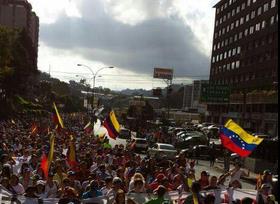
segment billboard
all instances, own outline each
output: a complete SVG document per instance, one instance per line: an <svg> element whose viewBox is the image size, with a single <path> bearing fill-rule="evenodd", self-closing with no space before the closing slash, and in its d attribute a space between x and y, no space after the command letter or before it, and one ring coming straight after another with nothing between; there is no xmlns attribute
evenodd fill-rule
<svg viewBox="0 0 280 204"><path fill-rule="evenodd" d="M230 90L229 86L221 85L202 84L201 85L201 91L200 98L200 102L221 103L228 103L229 101L230 94Z"/></svg>
<svg viewBox="0 0 280 204"><path fill-rule="evenodd" d="M173 78L173 69L167 68L154 68L154 76L153 76L154 78L165 79L172 80Z"/></svg>

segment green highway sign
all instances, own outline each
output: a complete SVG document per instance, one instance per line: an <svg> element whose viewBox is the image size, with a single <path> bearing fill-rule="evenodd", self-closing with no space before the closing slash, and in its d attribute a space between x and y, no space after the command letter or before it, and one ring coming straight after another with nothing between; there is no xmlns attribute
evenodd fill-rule
<svg viewBox="0 0 280 204"><path fill-rule="evenodd" d="M228 103L229 101L230 94L230 90L229 86L219 85L205 84L201 84L201 91L200 98L200 102L224 103Z"/></svg>

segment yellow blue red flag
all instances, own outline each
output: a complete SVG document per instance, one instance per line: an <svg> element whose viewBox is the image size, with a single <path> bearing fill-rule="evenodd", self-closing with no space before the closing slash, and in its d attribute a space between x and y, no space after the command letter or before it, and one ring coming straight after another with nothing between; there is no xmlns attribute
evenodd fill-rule
<svg viewBox="0 0 280 204"><path fill-rule="evenodd" d="M236 153L242 157L246 157L250 155L253 151L263 140L263 139L253 136L248 133L244 130L237 124L231 119L230 119L226 122L225 126L220 129L220 138L222 143L224 147L235 153Z"/></svg>

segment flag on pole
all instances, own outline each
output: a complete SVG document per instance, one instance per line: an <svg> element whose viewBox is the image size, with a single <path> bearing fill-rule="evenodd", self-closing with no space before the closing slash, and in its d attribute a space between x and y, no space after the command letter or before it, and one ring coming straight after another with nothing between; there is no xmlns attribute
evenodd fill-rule
<svg viewBox="0 0 280 204"><path fill-rule="evenodd" d="M51 164L53 160L54 150L54 145L55 137L53 133L50 137L50 149L48 154L48 158L45 153L45 152L43 153L41 161L41 167L45 176L45 178L48 178L48 172Z"/></svg>
<svg viewBox="0 0 280 204"><path fill-rule="evenodd" d="M48 159L44 151L41 159L41 168L44 174L45 178L48 178L48 169L49 171Z"/></svg>
<svg viewBox="0 0 280 204"><path fill-rule="evenodd" d="M111 111L107 117L106 117L104 121L103 126L107 129L109 137L113 138L111 139L116 139L118 136L120 132L120 125L115 115L114 111Z"/></svg>
<svg viewBox="0 0 280 204"><path fill-rule="evenodd" d="M235 153L236 153L242 157L246 157L250 155L253 151L263 140L263 139L250 135L231 119L229 120L228 120L224 127L223 126L220 130L220 138L222 143L224 147Z"/></svg>
<svg viewBox="0 0 280 204"><path fill-rule="evenodd" d="M56 127L64 128L63 120L62 119L60 115L56 106L55 102L53 102L53 105L55 110L54 119L53 117L54 123L58 126Z"/></svg>
<svg viewBox="0 0 280 204"><path fill-rule="evenodd" d="M73 135L70 135L70 142L67 154L67 161L69 165L72 169L76 167L77 165L75 151L74 139Z"/></svg>

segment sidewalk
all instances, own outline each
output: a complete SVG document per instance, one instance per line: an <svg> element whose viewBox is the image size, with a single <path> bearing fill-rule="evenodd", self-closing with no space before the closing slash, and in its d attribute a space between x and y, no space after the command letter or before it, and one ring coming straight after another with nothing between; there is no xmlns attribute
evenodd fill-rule
<svg viewBox="0 0 280 204"><path fill-rule="evenodd" d="M257 182L257 177L260 175L250 171L250 173L249 177L241 177L241 181L242 180L251 184L256 184ZM222 163L216 162L215 165L216 168L222 172L224 172L224 164ZM241 169L245 170L246 174L248 171L248 169L244 168ZM230 169L234 168L234 165L231 164L230 167Z"/></svg>

